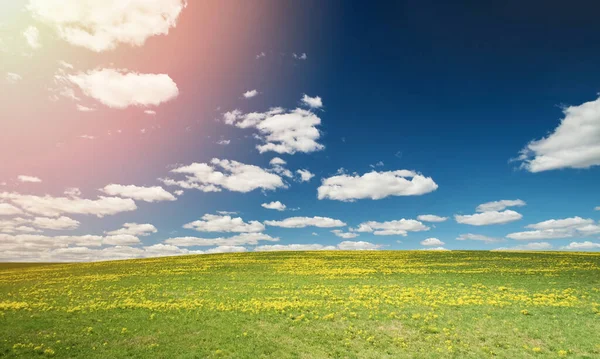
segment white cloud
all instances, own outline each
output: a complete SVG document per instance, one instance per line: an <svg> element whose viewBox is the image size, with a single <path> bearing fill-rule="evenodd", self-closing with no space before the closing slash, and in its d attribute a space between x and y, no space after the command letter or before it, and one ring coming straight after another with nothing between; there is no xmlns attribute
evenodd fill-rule
<svg viewBox="0 0 600 359"><path fill-rule="evenodd" d="M430 222L443 222L447 220L449 218L447 217L443 217L435 215L427 214L425 215L421 215L417 216L417 219L421 221Z"/></svg>
<svg viewBox="0 0 600 359"><path fill-rule="evenodd" d="M490 243L499 242L503 241L503 239L490 237L489 236L474 234L469 233L467 234L462 234L458 237L455 239L460 240L473 240L482 241L486 243Z"/></svg>
<svg viewBox="0 0 600 359"><path fill-rule="evenodd" d="M72 230L78 228L80 223L79 221L63 216L55 218L41 217L37 217L30 223L35 227L44 229L61 230Z"/></svg>
<svg viewBox="0 0 600 359"><path fill-rule="evenodd" d="M244 247L238 246L218 246L220 247L213 248L206 251L207 254L226 253L238 253L245 252L248 250Z"/></svg>
<svg viewBox="0 0 600 359"><path fill-rule="evenodd" d="M510 233L505 237L517 240L529 240L552 239L557 239L573 237L576 234L572 231L563 229L547 229L545 230L539 230L529 231Z"/></svg>
<svg viewBox="0 0 600 359"><path fill-rule="evenodd" d="M266 112L260 113L256 112L245 114L238 110L231 111L224 114L224 120L226 124L233 125L239 128L254 128L258 130L259 135L257 137L264 143L257 145L257 149L262 153L271 151L282 154L293 154L297 152L308 153L322 150L326 147L317 142L321 134L317 127L321 124L321 119L311 111L298 108L294 110L287 112L282 108L274 108Z"/></svg>
<svg viewBox="0 0 600 359"><path fill-rule="evenodd" d="M79 137L83 139L89 140L93 140L97 137L90 135L80 135Z"/></svg>
<svg viewBox="0 0 600 359"><path fill-rule="evenodd" d="M176 197L159 186L146 187L133 185L128 185L110 184L99 190L111 196L116 196L149 202L171 201L175 201Z"/></svg>
<svg viewBox="0 0 600 359"><path fill-rule="evenodd" d="M130 234L115 234L117 235L112 235L104 237L102 241L104 245L115 245L119 246L134 245L142 243L138 240L140 239L135 236Z"/></svg>
<svg viewBox="0 0 600 359"><path fill-rule="evenodd" d="M534 229L535 230L521 232L511 233L506 236L509 238L519 240L557 239L576 237L583 237L600 233L600 225L596 224L593 219L586 219L579 217L574 217L570 218L560 219L557 220L553 219L526 226L526 228Z"/></svg>
<svg viewBox="0 0 600 359"><path fill-rule="evenodd" d="M335 246L326 246L319 244L289 244L287 245L264 245L256 247L254 251L307 251L328 250L335 250L338 248Z"/></svg>
<svg viewBox="0 0 600 359"><path fill-rule="evenodd" d="M279 238L270 236L263 233L242 233L230 237L204 238L188 236L184 237L176 237L165 240L165 243L182 247L211 246L229 246L252 245L256 245L260 241L268 241L275 242L279 241Z"/></svg>
<svg viewBox="0 0 600 359"><path fill-rule="evenodd" d="M231 141L232 140L228 140L222 139L218 141L217 140L217 144L222 145L229 145Z"/></svg>
<svg viewBox="0 0 600 359"><path fill-rule="evenodd" d="M23 211L15 206L8 203L0 203L0 216L9 216L23 214Z"/></svg>
<svg viewBox="0 0 600 359"><path fill-rule="evenodd" d="M285 219L281 221L267 221L263 222L267 225L286 228L303 228L309 226L313 226L322 228L341 227L345 226L347 224L337 219L333 219L328 217L322 217L316 216L314 217L292 217Z"/></svg>
<svg viewBox="0 0 600 359"><path fill-rule="evenodd" d="M550 243L546 242L532 242L534 243L529 243L525 245L520 245L512 247L503 247L495 249L493 250L496 251L509 251L513 250L520 251L529 251L548 250L553 249L553 247Z"/></svg>
<svg viewBox="0 0 600 359"><path fill-rule="evenodd" d="M81 105L82 104L76 104L76 107L78 111L83 112L93 112L97 110L94 108L89 107Z"/></svg>
<svg viewBox="0 0 600 359"><path fill-rule="evenodd" d="M406 236L408 232L413 232L426 231L430 229L421 222L416 220L408 219L396 220L383 222L369 221L361 223L357 229L353 229L352 231L361 232L372 232L376 235L397 235Z"/></svg>
<svg viewBox="0 0 600 359"><path fill-rule="evenodd" d="M82 194L79 188L73 187L69 187L71 188L67 188L64 192L65 195L73 197L78 197Z"/></svg>
<svg viewBox="0 0 600 359"><path fill-rule="evenodd" d="M143 74L106 68L91 70L86 73L79 73L75 75L66 75L65 78L72 83L78 86L86 96L92 97L105 105L112 108L122 109L132 106L155 106L168 101L177 97L179 92L176 83L166 74Z"/></svg>
<svg viewBox="0 0 600 359"><path fill-rule="evenodd" d="M333 233L338 237L346 239L350 239L358 237L359 235L358 233L350 232L344 232L341 230L337 229L330 231Z"/></svg>
<svg viewBox="0 0 600 359"><path fill-rule="evenodd" d="M272 166L283 166L287 164L288 163L284 160L278 157L274 157L274 158L270 160L269 164Z"/></svg>
<svg viewBox="0 0 600 359"><path fill-rule="evenodd" d="M361 241L343 241L336 246L340 250L375 250L381 248L381 245L374 244L369 242Z"/></svg>
<svg viewBox="0 0 600 359"><path fill-rule="evenodd" d="M302 169L300 169L295 172L300 176L300 182L307 182L311 180L315 175L308 170Z"/></svg>
<svg viewBox="0 0 600 359"><path fill-rule="evenodd" d="M506 210L501 212L497 211L491 211L473 214L474 215L455 215L456 222L463 224L467 224L477 226L497 224L503 224L519 220L523 217L520 213L510 210Z"/></svg>
<svg viewBox="0 0 600 359"><path fill-rule="evenodd" d="M10 72L7 72L5 77L6 81L10 84L15 84L21 80L22 80L22 78L19 74Z"/></svg>
<svg viewBox="0 0 600 359"><path fill-rule="evenodd" d="M267 55L263 52L260 53L256 55L256 59L259 59L264 57Z"/></svg>
<svg viewBox="0 0 600 359"><path fill-rule="evenodd" d="M537 223L528 225L525 227L528 228L541 230L552 229L561 229L577 227L581 227L587 225L594 224L594 220L590 219L584 219L580 217L576 216L576 217L561 219L552 219Z"/></svg>
<svg viewBox="0 0 600 359"><path fill-rule="evenodd" d="M156 111L152 110L144 110L144 113L148 115L152 116L156 115Z"/></svg>
<svg viewBox="0 0 600 359"><path fill-rule="evenodd" d="M502 211L508 207L519 206L525 206L526 204L525 202L519 199L515 200L504 200L489 202L479 205L476 209L477 212Z"/></svg>
<svg viewBox="0 0 600 359"><path fill-rule="evenodd" d="M292 56L296 59L302 60L306 60L307 58L307 54L305 53L303 53L299 55L295 53L293 53Z"/></svg>
<svg viewBox="0 0 600 359"><path fill-rule="evenodd" d="M278 157L274 157L269 163L272 167L272 171L282 176L289 177L287 178L291 178L293 177L293 173L288 169L284 167L287 163L282 159Z"/></svg>
<svg viewBox="0 0 600 359"><path fill-rule="evenodd" d="M254 97L258 95L258 91L256 89L250 90L249 90L243 93L244 98L248 99Z"/></svg>
<svg viewBox="0 0 600 359"><path fill-rule="evenodd" d="M158 232L155 226L147 223L145 224L129 223L125 223L121 229L106 232L107 235L114 236L124 235L139 236L146 236Z"/></svg>
<svg viewBox="0 0 600 359"><path fill-rule="evenodd" d="M1 192L0 198L11 202L15 205L30 213L36 214L49 217L55 217L64 214L78 214L95 215L98 217L136 210L137 206L133 200L114 197L105 197L101 196L94 200L75 197L62 197L26 195L15 193Z"/></svg>
<svg viewBox="0 0 600 359"><path fill-rule="evenodd" d="M422 195L436 190L438 186L431 177L425 177L413 171L403 170L380 172L373 171L360 176L357 174L351 175L345 174L341 174L328 178L322 180L322 184L318 189L318 198L345 201L353 201L357 199L371 199L376 200L391 196L403 196Z"/></svg>
<svg viewBox="0 0 600 359"><path fill-rule="evenodd" d="M186 189L190 189L194 188L206 192L219 192L223 189L244 193L252 191L256 189L273 190L286 187L281 177L257 166L244 164L236 161L222 160L215 158L208 163L194 163L190 165L176 168L170 171L173 173L186 175L186 180L179 181L168 178L160 180L167 185L176 185Z"/></svg>
<svg viewBox="0 0 600 359"><path fill-rule="evenodd" d="M228 215L219 215L205 214L201 220L194 221L183 226L184 228L191 229L201 232L260 232L264 230L265 226L261 223L257 221L250 221L246 224L241 217L234 218Z"/></svg>
<svg viewBox="0 0 600 359"><path fill-rule="evenodd" d="M595 208L596 211L600 211L600 206L598 206L596 207Z"/></svg>
<svg viewBox="0 0 600 359"><path fill-rule="evenodd" d="M445 243L442 241L436 238L428 238L420 242L421 245L426 246L443 246Z"/></svg>
<svg viewBox="0 0 600 359"><path fill-rule="evenodd" d="M283 211L287 208L285 204L284 204L279 201L273 201L275 202L265 203L261 204L262 207L267 209L271 209L279 211Z"/></svg>
<svg viewBox="0 0 600 359"><path fill-rule="evenodd" d="M61 38L73 45L80 46L98 52L115 49L120 42L134 46L142 46L148 37L159 35L167 35L171 27L175 27L178 16L188 3L184 0L130 0L125 2L118 0L29 0L28 9L36 20L40 21L54 28Z"/></svg>
<svg viewBox="0 0 600 359"><path fill-rule="evenodd" d="M39 30L34 26L30 26L24 31L23 35L25 38L28 44L31 48L36 49L40 47L41 45L39 41Z"/></svg>
<svg viewBox="0 0 600 359"><path fill-rule="evenodd" d="M39 183L43 181L40 178L32 176L23 175L19 175L17 178L20 182L29 183Z"/></svg>
<svg viewBox="0 0 600 359"><path fill-rule="evenodd" d="M588 241L584 241L586 242L572 242L568 245L563 247L560 248L562 249L566 249L583 250L596 249L600 249L600 243Z"/></svg>
<svg viewBox="0 0 600 359"><path fill-rule="evenodd" d="M311 97L305 94L304 94L301 100L302 103L307 106L311 108L320 108L324 105L323 104L321 97L317 96L315 97Z"/></svg>
<svg viewBox="0 0 600 359"><path fill-rule="evenodd" d="M521 156L517 159L523 162L521 167L531 172L538 172L566 168L587 168L600 165L600 97L596 100L584 103L578 106L570 106L563 109L564 117L558 127L546 137L539 140L531 141L521 152Z"/></svg>

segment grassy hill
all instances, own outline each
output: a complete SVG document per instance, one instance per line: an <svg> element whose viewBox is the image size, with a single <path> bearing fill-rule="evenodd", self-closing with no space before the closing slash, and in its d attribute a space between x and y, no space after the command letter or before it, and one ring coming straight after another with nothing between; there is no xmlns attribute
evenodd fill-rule
<svg viewBox="0 0 600 359"><path fill-rule="evenodd" d="M221 254L90 263L17 266L13 264L0 264L0 355L5 357L156 358L501 358L600 358L600 254L583 253L384 251L362 252L331 251Z"/></svg>

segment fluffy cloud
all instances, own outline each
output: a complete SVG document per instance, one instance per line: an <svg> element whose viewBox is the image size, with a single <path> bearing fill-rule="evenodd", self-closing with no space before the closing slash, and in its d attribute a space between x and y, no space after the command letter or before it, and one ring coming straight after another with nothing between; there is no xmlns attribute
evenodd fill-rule
<svg viewBox="0 0 600 359"><path fill-rule="evenodd" d="M273 169L271 170L276 173L283 176L290 178L294 177L293 176L292 172L288 169L284 167L287 163L282 159L278 157L274 157L269 163Z"/></svg>
<svg viewBox="0 0 600 359"><path fill-rule="evenodd" d="M502 239L490 237L483 235L473 234L469 233L467 234L462 234L458 237L455 239L460 240L471 240L482 241L486 243L489 243L500 242L504 240Z"/></svg>
<svg viewBox="0 0 600 359"><path fill-rule="evenodd" d="M270 236L263 233L242 233L237 235L229 237L207 238L193 237L191 236L170 238L164 241L167 244L175 245L180 247L211 246L229 246L252 245L256 245L260 241L268 241L275 242L279 241L279 238Z"/></svg>
<svg viewBox="0 0 600 359"><path fill-rule="evenodd" d="M549 250L553 248L553 247L550 243L546 242L532 242L534 243L529 243L525 245L520 245L512 247L503 247L495 249L494 251L509 251L513 250L520 251L528 251Z"/></svg>
<svg viewBox="0 0 600 359"><path fill-rule="evenodd" d="M0 216L9 216L23 214L23 211L15 206L8 203L0 203Z"/></svg>
<svg viewBox="0 0 600 359"><path fill-rule="evenodd" d="M8 201L27 212L48 217L56 217L65 214L77 214L94 215L98 217L102 217L119 213L136 210L137 206L133 200L128 198L126 199L115 197L105 197L101 196L94 200L70 196L71 197L62 197L26 195L15 193L1 192L0 199Z"/></svg>
<svg viewBox="0 0 600 359"><path fill-rule="evenodd" d="M397 235L406 236L408 232L413 232L426 231L430 229L421 222L416 220L408 219L397 220L382 222L370 221L361 223L358 228L353 230L357 232L371 232L376 235Z"/></svg>
<svg viewBox="0 0 600 359"><path fill-rule="evenodd" d="M350 232L344 232L338 229L330 231L333 233L338 237L346 239L350 239L358 237L359 235L358 233Z"/></svg>
<svg viewBox="0 0 600 359"><path fill-rule="evenodd" d="M27 183L39 183L43 181L39 178L34 176L23 175L19 175L17 178L20 182Z"/></svg>
<svg viewBox="0 0 600 359"><path fill-rule="evenodd" d="M128 234L119 234L117 235L113 235L104 237L102 241L104 245L115 245L119 246L130 245L135 245L141 243L140 240L136 236Z"/></svg>
<svg viewBox="0 0 600 359"><path fill-rule="evenodd" d="M335 250L338 248L335 246L326 246L319 244L291 244L287 245L267 245L257 246L254 251L287 251L307 251L328 250Z"/></svg>
<svg viewBox="0 0 600 359"><path fill-rule="evenodd" d="M245 91L243 95L246 99L254 97L258 95L258 91L256 89Z"/></svg>
<svg viewBox="0 0 600 359"><path fill-rule="evenodd" d="M344 174L340 174L323 180L321 185L318 189L318 198L345 201L351 201L368 198L376 200L391 196L408 196L425 194L436 190L438 186L431 177L425 177L413 171L405 170L399 170L395 171L379 172L373 171L360 176L357 174L352 175Z"/></svg>
<svg viewBox="0 0 600 359"><path fill-rule="evenodd" d="M44 229L61 230L72 230L78 228L80 223L79 221L63 216L55 218L39 217L34 218L30 225L35 227Z"/></svg>
<svg viewBox="0 0 600 359"><path fill-rule="evenodd" d="M159 186L145 187L130 185L109 184L100 190L108 195L129 198L149 202L171 201L175 201L176 197Z"/></svg>
<svg viewBox="0 0 600 359"><path fill-rule="evenodd" d="M281 221L265 221L264 223L270 226L273 226L287 228L303 228L309 226L313 226L323 228L342 227L347 224L337 219L331 219L333 218L314 216L316 217L292 217L285 219Z"/></svg>
<svg viewBox="0 0 600 359"><path fill-rule="evenodd" d="M525 206L526 204L523 200L518 199L516 200L504 200L489 202L479 205L476 209L477 212L500 211L504 210L508 207L519 206Z"/></svg>
<svg viewBox="0 0 600 359"><path fill-rule="evenodd" d="M340 250L375 250L381 248L381 245L374 244L369 242L361 241L343 241L336 246Z"/></svg>
<svg viewBox="0 0 600 359"><path fill-rule="evenodd" d="M8 82L10 84L15 84L21 80L22 80L22 77L18 74L10 72L7 72L5 78L7 83Z"/></svg>
<svg viewBox="0 0 600 359"><path fill-rule="evenodd" d="M443 246L445 243L442 241L436 238L428 238L420 242L421 245L426 246Z"/></svg>
<svg viewBox="0 0 600 359"><path fill-rule="evenodd" d="M273 201L275 202L265 203L261 204L262 207L267 209L271 209L279 211L283 211L287 208L285 204L284 204L279 201Z"/></svg>
<svg viewBox="0 0 600 359"><path fill-rule="evenodd" d="M259 136L263 143L256 146L260 153L272 151L278 153L293 154L297 152L308 153L325 149L323 145L317 142L320 137L320 132L317 127L321 124L321 119L311 111L298 108L294 110L287 112L282 108L274 108L266 112L260 113L255 112L246 114L241 113L238 109L224 114L224 120L226 124L233 125L239 128L253 128L258 130Z"/></svg>
<svg viewBox="0 0 600 359"><path fill-rule="evenodd" d="M595 208L596 211L600 211L600 206L598 206L596 207Z"/></svg>
<svg viewBox="0 0 600 359"><path fill-rule="evenodd" d="M479 226L497 224L503 224L519 220L523 217L520 213L510 210L506 210L501 212L497 211L491 211L473 214L474 215L455 215L455 219L457 223Z"/></svg>
<svg viewBox="0 0 600 359"><path fill-rule="evenodd" d="M217 141L217 144L225 146L230 144L231 142L231 140L227 140L224 139Z"/></svg>
<svg viewBox="0 0 600 359"><path fill-rule="evenodd" d="M249 192L256 189L273 190L286 187L281 177L257 166L244 164L236 161L222 160L215 158L208 163L194 163L190 165L176 168L170 171L173 173L186 175L186 179L181 181L165 178L160 180L168 186L175 185L187 189L195 188L205 192L219 192L224 189L237 192Z"/></svg>
<svg viewBox="0 0 600 359"><path fill-rule="evenodd" d="M245 252L248 250L244 247L238 246L218 246L220 247L213 248L206 251L207 254L226 253L238 253Z"/></svg>
<svg viewBox="0 0 600 359"><path fill-rule="evenodd" d="M295 172L300 176L300 182L307 182L311 180L314 176L314 174L307 170L303 169L300 169Z"/></svg>
<svg viewBox="0 0 600 359"><path fill-rule="evenodd" d="M311 97L305 94L304 94L301 100L302 104L303 104L311 108L320 108L324 105L323 104L321 97L317 96L315 97Z"/></svg>
<svg viewBox="0 0 600 359"><path fill-rule="evenodd" d="M107 106L113 108L122 109L131 106L156 106L177 97L179 92L176 83L166 74L143 74L112 69L97 69L83 73L79 73L75 75L64 75L65 79L78 86L84 94L97 100Z"/></svg>
<svg viewBox="0 0 600 359"><path fill-rule="evenodd" d="M117 0L29 0L28 9L36 20L41 21L55 29L61 38L73 45L84 47L93 51L99 52L116 48L118 43L123 43L135 46L142 46L148 37L159 35L166 35L171 27L175 27L179 15L188 3L184 0L130 0L125 2Z"/></svg>
<svg viewBox="0 0 600 359"><path fill-rule="evenodd" d="M521 152L521 156L517 159L523 162L521 167L531 172L538 172L566 168L588 168L592 166L600 165L600 98L577 106L570 106L563 109L564 117L558 127L548 136L539 140L531 141Z"/></svg>
<svg viewBox="0 0 600 359"><path fill-rule="evenodd" d="M106 232L107 235L116 236L120 235L143 236L147 236L157 232L156 226L149 224L125 223L121 229Z"/></svg>
<svg viewBox="0 0 600 359"><path fill-rule="evenodd" d="M417 216L417 219L421 221L428 222L443 222L447 220L449 218L447 217L443 217L435 215L427 214L425 215L421 215Z"/></svg>
<svg viewBox="0 0 600 359"><path fill-rule="evenodd" d="M202 220L198 220L184 225L183 227L189 229L193 229L200 232L236 232L240 233L253 232L262 232L266 227L261 223L257 221L250 221L246 224L241 217L234 218L228 215L219 215L205 214L202 218Z"/></svg>
<svg viewBox="0 0 600 359"><path fill-rule="evenodd" d="M32 49L36 49L40 47L41 45L39 41L39 30L34 26L30 26L24 31L23 35L25 38L28 44Z"/></svg>
<svg viewBox="0 0 600 359"><path fill-rule="evenodd" d="M535 230L521 232L511 233L506 236L509 238L519 240L559 239L564 238L579 237L583 237L600 233L600 225L596 224L593 219L584 219L580 217L573 217L571 218L559 219L557 220L553 219L526 226L526 228L534 229Z"/></svg>
<svg viewBox="0 0 600 359"><path fill-rule="evenodd" d="M589 241L584 241L586 242L572 242L568 245L563 247L560 248L569 250L571 249L578 250L581 250L600 249L600 243L593 242Z"/></svg>

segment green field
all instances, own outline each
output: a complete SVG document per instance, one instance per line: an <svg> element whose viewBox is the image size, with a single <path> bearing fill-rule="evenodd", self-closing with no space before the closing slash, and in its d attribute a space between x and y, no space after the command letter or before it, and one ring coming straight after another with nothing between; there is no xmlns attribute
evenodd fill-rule
<svg viewBox="0 0 600 359"><path fill-rule="evenodd" d="M359 252L328 251L220 254L76 264L61 264L30 266L0 265L0 356L4 357L159 358L556 358L600 358L600 255L591 253L385 251Z"/></svg>

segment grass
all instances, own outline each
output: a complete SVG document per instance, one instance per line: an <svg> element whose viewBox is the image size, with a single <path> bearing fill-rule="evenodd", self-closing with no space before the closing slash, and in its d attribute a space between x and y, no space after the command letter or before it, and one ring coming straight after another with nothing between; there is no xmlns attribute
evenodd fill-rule
<svg viewBox="0 0 600 359"><path fill-rule="evenodd" d="M332 251L222 254L91 263L30 266L0 265L0 357L139 358L321 358L600 358L600 254L583 253L383 251L363 252Z"/></svg>

